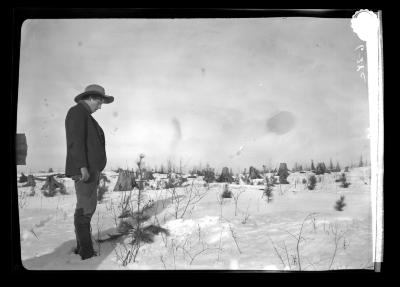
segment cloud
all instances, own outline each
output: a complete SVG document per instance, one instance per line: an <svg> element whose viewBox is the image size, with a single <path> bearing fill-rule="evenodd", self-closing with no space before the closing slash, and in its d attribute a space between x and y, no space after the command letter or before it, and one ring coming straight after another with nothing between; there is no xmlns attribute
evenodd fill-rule
<svg viewBox="0 0 400 287"><path fill-rule="evenodd" d="M279 135L284 134L292 130L295 124L295 120L292 114L292 113L286 111L282 111L280 112L274 116L270 117L267 121L266 125L269 132L275 133Z"/></svg>

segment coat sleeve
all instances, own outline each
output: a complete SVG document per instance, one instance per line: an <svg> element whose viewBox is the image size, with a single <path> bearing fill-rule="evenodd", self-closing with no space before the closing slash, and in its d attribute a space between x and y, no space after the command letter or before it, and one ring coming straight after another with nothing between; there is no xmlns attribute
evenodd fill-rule
<svg viewBox="0 0 400 287"><path fill-rule="evenodd" d="M74 164L77 168L86 167L88 166L87 158L86 143L86 134L87 120L88 118L86 114L81 111L77 109L71 109L68 114L66 121L66 131L68 139L68 148L71 155L72 160Z"/></svg>

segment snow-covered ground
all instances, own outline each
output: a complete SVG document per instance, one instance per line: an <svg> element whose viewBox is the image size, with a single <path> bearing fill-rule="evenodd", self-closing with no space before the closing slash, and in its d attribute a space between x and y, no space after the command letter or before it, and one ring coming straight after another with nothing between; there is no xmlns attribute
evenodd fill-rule
<svg viewBox="0 0 400 287"><path fill-rule="evenodd" d="M274 186L272 202L263 197L263 185L229 185L229 189L237 198L237 209L234 198L220 199L224 183L212 183L207 186L201 179L190 179L183 187L177 188L175 196L171 190L159 190L145 189L146 200L152 199L154 203L148 222L161 225L169 231L169 237L162 233L155 236L153 243L144 244L140 249L135 261L123 266L122 261L129 247L130 236L93 244L99 255L83 261L71 251L75 246L73 218L76 198L72 180L63 178L68 194L64 195L58 194L54 197L44 197L40 190L44 182L36 180L35 196L26 196L32 189L18 182L21 259L26 269L161 269L186 269L292 270L363 269L372 269L372 235L370 197L369 167L351 169L346 175L351 185L347 188L341 188L335 180L340 174L328 174L318 176L316 190L309 191L301 181L308 176L304 173L293 173L287 178L290 184ZM106 234L115 230L119 213L118 205L125 192L112 191L119 175L111 171L106 173L109 180L108 191L92 217L92 229L93 239L104 238ZM344 194L346 205L342 211L334 210L334 204Z"/></svg>

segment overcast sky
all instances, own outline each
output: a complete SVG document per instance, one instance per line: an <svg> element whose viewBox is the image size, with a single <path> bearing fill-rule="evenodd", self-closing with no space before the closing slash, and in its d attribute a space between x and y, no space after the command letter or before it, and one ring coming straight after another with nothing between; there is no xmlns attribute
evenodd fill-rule
<svg viewBox="0 0 400 287"><path fill-rule="evenodd" d="M139 154L144 152L146 163L152 167L164 164L170 159L188 168L208 163L218 171L224 166L232 167L234 171L252 166L275 165L286 161L290 167L296 162L306 163L332 160L344 164L359 160L360 154L369 159L368 116L368 100L367 87L357 70L358 52L354 50L363 43L352 30L348 19L296 18L251 18L245 19L75 19L28 20L23 23L21 34L20 69L18 100L17 133L26 133L28 145L27 166L19 166L19 170L31 171L53 169L64 172L66 149L64 121L68 109L76 103L72 100L90 84L101 84L108 95L115 96L115 101L93 114L105 132L108 161L106 169L121 167L134 167Z"/></svg>

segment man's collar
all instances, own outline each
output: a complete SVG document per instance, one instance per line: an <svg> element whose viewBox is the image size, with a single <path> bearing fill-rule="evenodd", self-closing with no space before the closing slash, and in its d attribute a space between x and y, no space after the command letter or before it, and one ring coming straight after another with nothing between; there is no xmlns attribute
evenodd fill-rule
<svg viewBox="0 0 400 287"><path fill-rule="evenodd" d="M89 106L84 100L80 100L78 103L84 106L85 108L89 113L90 114L92 114L92 112Z"/></svg>

